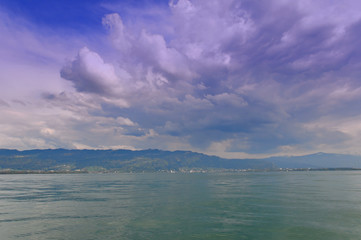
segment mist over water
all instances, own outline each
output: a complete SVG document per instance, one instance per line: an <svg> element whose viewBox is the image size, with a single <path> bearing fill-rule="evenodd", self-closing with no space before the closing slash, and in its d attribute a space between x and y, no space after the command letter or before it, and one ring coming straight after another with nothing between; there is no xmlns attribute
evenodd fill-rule
<svg viewBox="0 0 361 240"><path fill-rule="evenodd" d="M41 175L0 175L0 239L129 239L303 239L334 240L345 239L361 239L361 173L357 171L333 171L329 172L287 172L186 174L177 173L95 174Z"/></svg>

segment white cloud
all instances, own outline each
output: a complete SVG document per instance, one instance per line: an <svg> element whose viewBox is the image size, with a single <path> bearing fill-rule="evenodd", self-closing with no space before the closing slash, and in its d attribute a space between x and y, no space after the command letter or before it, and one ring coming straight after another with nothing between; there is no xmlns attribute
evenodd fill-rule
<svg viewBox="0 0 361 240"><path fill-rule="evenodd" d="M61 71L61 76L66 79L73 82L76 89L80 92L85 92L101 94L111 94L117 91L121 91L123 87L117 76L113 64L105 63L101 57L96 53L89 50L88 48L84 47L79 52L75 59L67 64Z"/></svg>
<svg viewBox="0 0 361 240"><path fill-rule="evenodd" d="M40 131L42 135L47 136L51 136L55 134L55 130L50 128L42 128Z"/></svg>
<svg viewBox="0 0 361 240"><path fill-rule="evenodd" d="M146 62L155 68L162 72L178 78L188 79L195 76L188 67L186 60L176 49L168 47L162 35L150 34L145 31L142 31L139 39L140 51L140 57L144 58L145 62Z"/></svg>
<svg viewBox="0 0 361 240"><path fill-rule="evenodd" d="M125 27L119 15L115 13L111 14L107 14L102 20L103 25L108 29L111 35L111 38L115 47L123 52L130 50L131 46L131 39L128 33L125 32Z"/></svg>

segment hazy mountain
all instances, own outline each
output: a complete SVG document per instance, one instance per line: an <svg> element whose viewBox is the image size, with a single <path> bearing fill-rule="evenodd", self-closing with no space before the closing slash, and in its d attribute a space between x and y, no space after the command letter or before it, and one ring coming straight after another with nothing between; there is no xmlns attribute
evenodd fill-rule
<svg viewBox="0 0 361 240"><path fill-rule="evenodd" d="M310 155L293 157L274 157L263 159L228 159L187 151L172 151L150 150L130 151L132 150L69 150L63 149L29 150L23 151L4 149L0 149L0 169L31 170L74 170L78 169L95 170L145 171L175 170L186 169L266 169L289 168L361 168L361 156L334 154L318 153Z"/></svg>
<svg viewBox="0 0 361 240"><path fill-rule="evenodd" d="M273 157L265 159L266 161L271 162L276 166L280 168L361 168L361 156L339 154L317 153L309 155L301 156L279 157Z"/></svg>

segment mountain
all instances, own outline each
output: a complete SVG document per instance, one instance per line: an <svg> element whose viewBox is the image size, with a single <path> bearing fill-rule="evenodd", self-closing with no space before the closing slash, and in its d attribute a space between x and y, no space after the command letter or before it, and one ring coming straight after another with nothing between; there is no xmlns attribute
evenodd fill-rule
<svg viewBox="0 0 361 240"><path fill-rule="evenodd" d="M264 160L272 163L276 166L280 168L361 168L361 156L341 154L317 153L313 154L301 156L281 157L273 157L265 159Z"/></svg>
<svg viewBox="0 0 361 240"><path fill-rule="evenodd" d="M273 157L262 159L226 159L222 158L189 151L165 151L153 149L136 151L126 150L69 150L65 149L27 150L23 151L4 149L0 149L0 169L25 170L58 171L72 171L76 170L93 171L99 171L114 170L126 172L155 171L160 171L202 169L206 170L213 169L254 169L259 170L268 169L291 168L361 168L361 157L350 155L319 153L302 156L280 157Z"/></svg>
<svg viewBox="0 0 361 240"><path fill-rule="evenodd" d="M0 149L0 168L4 169L25 170L41 170L45 171L54 170L60 171L81 169L88 170L116 170L129 172L132 171L155 171L170 170L193 169L267 169L273 168L272 163L262 160L223 159L223 158L187 151L170 151L152 150L154 149L136 151L126 150L72 150L60 149L32 150L20 151L16 150Z"/></svg>

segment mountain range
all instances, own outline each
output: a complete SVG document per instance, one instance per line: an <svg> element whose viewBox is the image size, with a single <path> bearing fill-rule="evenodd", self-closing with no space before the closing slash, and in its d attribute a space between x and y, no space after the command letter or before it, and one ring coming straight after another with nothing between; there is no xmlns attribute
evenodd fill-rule
<svg viewBox="0 0 361 240"><path fill-rule="evenodd" d="M261 159L228 159L187 151L166 151L154 149L131 151L133 150L78 150L56 149L48 149L42 150L38 149L21 151L8 149L0 149L0 170L25 170L56 171L112 171L133 172L148 171L146 172L163 171L177 171L197 169L209 170L212 169L228 169L240 170L244 169L265 170L273 170L283 168L295 169L304 168L318 169L323 168L361 168L361 156L340 154L318 153L302 156L289 156L273 157Z"/></svg>

